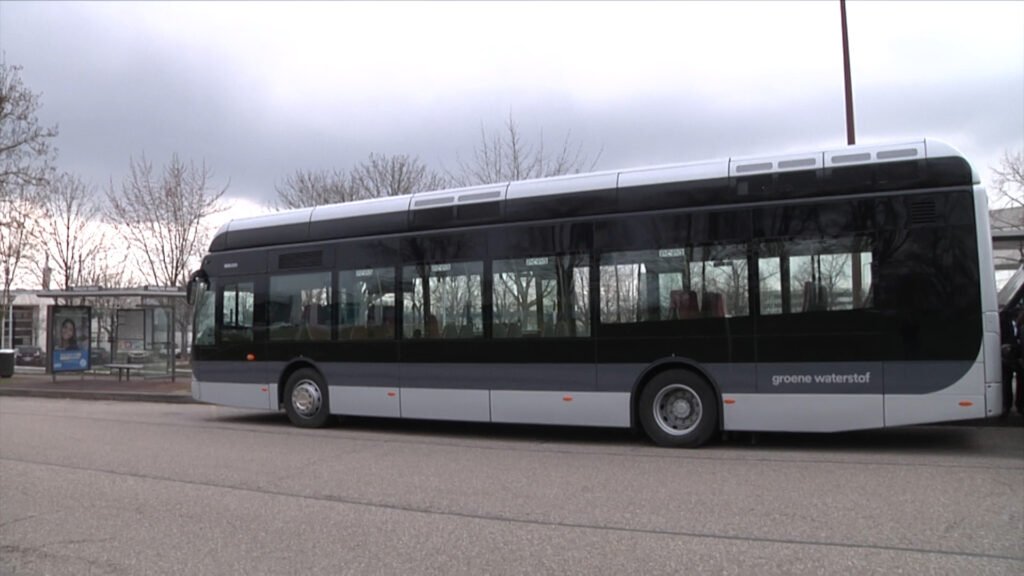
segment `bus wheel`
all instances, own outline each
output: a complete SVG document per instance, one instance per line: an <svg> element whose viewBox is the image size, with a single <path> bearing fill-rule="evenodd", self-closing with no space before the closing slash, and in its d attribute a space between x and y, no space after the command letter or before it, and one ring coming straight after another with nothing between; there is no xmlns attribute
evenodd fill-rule
<svg viewBox="0 0 1024 576"><path fill-rule="evenodd" d="M704 379L691 372L683 370L672 370L656 375L644 388L639 401L639 417L644 430L654 443L668 447L697 447L708 441L717 427L717 408L713 389Z"/></svg>
<svg viewBox="0 0 1024 576"><path fill-rule="evenodd" d="M320 375L316 371L306 368L294 372L289 379L285 391L285 406L288 417L293 424L300 427L316 428L325 426L329 421L330 415L329 411L328 390Z"/></svg>

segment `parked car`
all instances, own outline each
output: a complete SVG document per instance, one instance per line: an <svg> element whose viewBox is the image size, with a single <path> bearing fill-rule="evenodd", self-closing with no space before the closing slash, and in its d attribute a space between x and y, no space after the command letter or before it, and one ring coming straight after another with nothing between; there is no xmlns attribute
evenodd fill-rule
<svg viewBox="0 0 1024 576"><path fill-rule="evenodd" d="M44 362L44 354L41 348L34 346L17 346L15 360L16 365L31 366L43 366Z"/></svg>

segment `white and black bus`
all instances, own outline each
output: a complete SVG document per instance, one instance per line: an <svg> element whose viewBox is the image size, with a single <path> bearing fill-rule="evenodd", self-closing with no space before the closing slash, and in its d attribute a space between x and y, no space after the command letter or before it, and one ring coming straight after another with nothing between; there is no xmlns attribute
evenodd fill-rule
<svg viewBox="0 0 1024 576"><path fill-rule="evenodd" d="M574 175L315 207L232 221L218 231L188 290L195 305L192 397L204 403L285 411L298 426L323 426L332 415L641 428L657 445L697 447L719 430L772 431L843 431L996 416L1002 412L999 328L986 195L968 161L941 141L921 140L887 145Z"/></svg>

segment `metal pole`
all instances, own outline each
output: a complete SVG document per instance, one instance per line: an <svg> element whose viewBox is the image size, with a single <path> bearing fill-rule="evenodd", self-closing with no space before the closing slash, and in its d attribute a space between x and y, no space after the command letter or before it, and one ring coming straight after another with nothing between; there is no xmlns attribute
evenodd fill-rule
<svg viewBox="0 0 1024 576"><path fill-rule="evenodd" d="M845 0L840 0L843 51L845 84L846 125L847 129L847 140L849 146L855 144L855 140L852 87L850 61Z"/></svg>

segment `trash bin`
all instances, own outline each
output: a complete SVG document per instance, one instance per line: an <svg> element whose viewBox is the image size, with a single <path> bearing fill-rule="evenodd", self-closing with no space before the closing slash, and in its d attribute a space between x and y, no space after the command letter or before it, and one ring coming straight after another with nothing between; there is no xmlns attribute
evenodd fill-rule
<svg viewBox="0 0 1024 576"><path fill-rule="evenodd" d="M13 349L4 349L0 351L0 378L9 378L13 376L15 363L15 355L16 351Z"/></svg>

